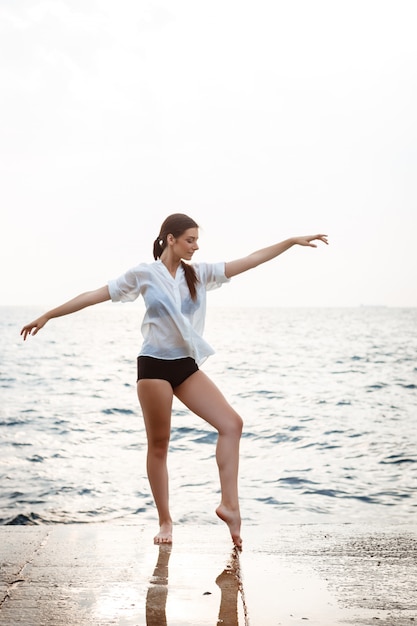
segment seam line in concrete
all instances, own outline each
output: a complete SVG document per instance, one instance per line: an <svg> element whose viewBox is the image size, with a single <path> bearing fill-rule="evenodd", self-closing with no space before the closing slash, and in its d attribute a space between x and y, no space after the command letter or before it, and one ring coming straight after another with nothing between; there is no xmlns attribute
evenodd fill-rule
<svg viewBox="0 0 417 626"><path fill-rule="evenodd" d="M0 600L0 611L6 602L11 599L12 590L17 586L22 583L26 582L26 579L24 577L24 572L25 568L33 562L36 557L47 543L51 534L51 530L50 529L39 544L33 551L31 556L25 561L19 571L18 571L14 580L7 583L7 587L3 596Z"/></svg>

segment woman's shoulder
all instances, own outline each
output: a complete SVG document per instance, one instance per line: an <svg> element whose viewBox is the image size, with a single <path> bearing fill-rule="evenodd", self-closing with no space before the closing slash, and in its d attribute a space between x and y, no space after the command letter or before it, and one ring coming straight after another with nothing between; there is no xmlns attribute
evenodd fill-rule
<svg viewBox="0 0 417 626"><path fill-rule="evenodd" d="M200 281L205 284L226 282L227 280L225 276L225 262L203 262L201 263L193 263L193 266Z"/></svg>
<svg viewBox="0 0 417 626"><path fill-rule="evenodd" d="M190 265L192 265L196 271L206 271L218 265L218 263L210 262L194 262Z"/></svg>
<svg viewBox="0 0 417 626"><path fill-rule="evenodd" d="M159 262L157 261L153 261L151 262L140 262L136 265L132 267L131 267L129 271L140 274L141 273L151 273L158 270L159 268Z"/></svg>

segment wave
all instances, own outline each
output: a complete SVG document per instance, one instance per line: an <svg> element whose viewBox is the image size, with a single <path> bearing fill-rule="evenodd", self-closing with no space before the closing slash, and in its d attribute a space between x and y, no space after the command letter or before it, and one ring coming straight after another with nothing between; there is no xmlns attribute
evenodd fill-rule
<svg viewBox="0 0 417 626"><path fill-rule="evenodd" d="M4 519L0 519L0 524L5 525L38 525L49 524L53 523L53 522L33 512L26 514L21 513L13 517Z"/></svg>

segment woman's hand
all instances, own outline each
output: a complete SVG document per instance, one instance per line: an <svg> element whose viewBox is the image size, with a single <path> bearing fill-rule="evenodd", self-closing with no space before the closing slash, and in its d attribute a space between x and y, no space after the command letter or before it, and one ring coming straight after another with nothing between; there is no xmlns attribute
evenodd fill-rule
<svg viewBox="0 0 417 626"><path fill-rule="evenodd" d="M317 245L311 242L316 241L321 241L327 245L328 245L327 235L321 234L316 234L318 235L310 236L294 237L294 243L298 245L305 246L314 247L316 249Z"/></svg>
<svg viewBox="0 0 417 626"><path fill-rule="evenodd" d="M49 318L43 315L38 318L32 322L28 324L23 327L20 334L22 335L25 341L28 335L36 335L39 330L46 324Z"/></svg>
<svg viewBox="0 0 417 626"><path fill-rule="evenodd" d="M318 246L311 242L318 240L328 245L327 235L321 234L309 236L294 237L275 244L271 246L261 249L247 256L225 264L225 274L227 278L230 278L275 258L296 244L315 248Z"/></svg>

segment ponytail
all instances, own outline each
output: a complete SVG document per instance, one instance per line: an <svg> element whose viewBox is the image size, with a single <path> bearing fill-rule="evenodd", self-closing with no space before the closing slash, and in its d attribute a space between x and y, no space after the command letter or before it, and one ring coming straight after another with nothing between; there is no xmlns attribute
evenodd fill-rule
<svg viewBox="0 0 417 626"><path fill-rule="evenodd" d="M155 260L156 260L161 257L161 255L165 246L163 245L163 241L160 236L154 241L153 248L153 255Z"/></svg>
<svg viewBox="0 0 417 626"><path fill-rule="evenodd" d="M184 271L185 276L186 280L190 293L191 298L194 302L197 297L197 291L196 286L199 281L198 280L195 269L192 265L188 264L181 260L181 265Z"/></svg>

